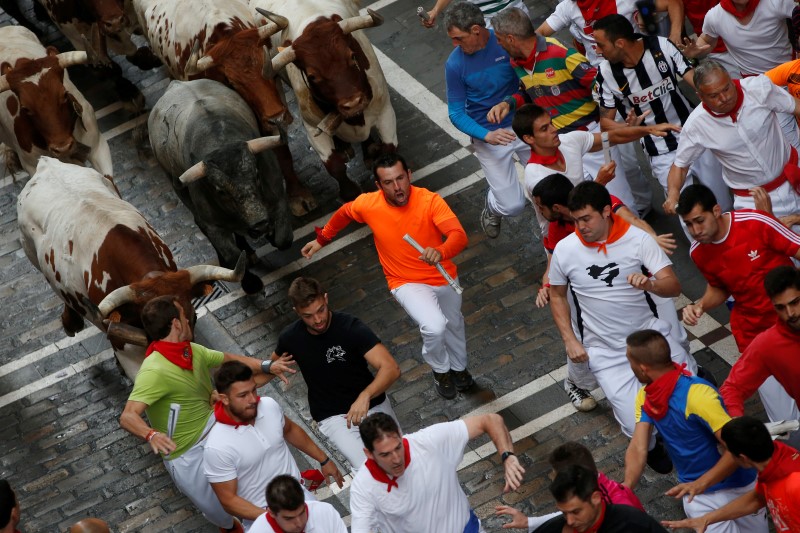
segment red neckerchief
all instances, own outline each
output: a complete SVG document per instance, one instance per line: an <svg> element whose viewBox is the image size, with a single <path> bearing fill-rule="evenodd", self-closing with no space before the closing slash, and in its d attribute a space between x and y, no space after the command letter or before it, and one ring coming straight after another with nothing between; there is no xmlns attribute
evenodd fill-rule
<svg viewBox="0 0 800 533"><path fill-rule="evenodd" d="M275 533L284 533L284 532L275 519L268 511L266 517L267 521L272 529L273 529ZM308 507L305 503L305 511L308 515Z"/></svg>
<svg viewBox="0 0 800 533"><path fill-rule="evenodd" d="M781 479L795 472L800 472L800 452L793 448L775 440L773 454L763 471L758 473L758 483L767 483Z"/></svg>
<svg viewBox="0 0 800 533"><path fill-rule="evenodd" d="M722 9L731 14L738 19L742 19L753 13L759 4L759 0L749 0L743 11L738 11L738 10L731 0L721 0L720 5Z"/></svg>
<svg viewBox="0 0 800 533"><path fill-rule="evenodd" d="M157 351L169 361L179 367L186 370L193 370L192 357L192 352L191 343L187 341L175 343L166 341L154 341L148 347L145 354L145 358Z"/></svg>
<svg viewBox="0 0 800 533"><path fill-rule="evenodd" d="M585 533L596 533L600 528L603 524L604 519L606 510L606 502L603 500L601 500L601 508L600 515L597 521L588 529L587 529ZM578 529L572 529L573 533L577 533Z"/></svg>
<svg viewBox="0 0 800 533"><path fill-rule="evenodd" d="M585 21L584 30L585 34L592 34L594 23L608 15L617 14L617 8L616 1L612 0L577 0L577 4Z"/></svg>
<svg viewBox="0 0 800 533"><path fill-rule="evenodd" d="M386 472L373 460L368 458L365 463L373 478L377 481L387 484L387 492L391 492L392 487L398 487L397 478L390 478ZM406 469L409 465L411 459L410 454L410 448L407 439L403 437L404 453L404 461Z"/></svg>
<svg viewBox="0 0 800 533"><path fill-rule="evenodd" d="M679 365L673 362L674 369L668 372L644 387L646 394L643 409L648 416L657 421L665 417L668 411L668 402L674 390L681 375L688 376L692 374L685 370L686 364Z"/></svg>
<svg viewBox="0 0 800 533"><path fill-rule="evenodd" d="M554 165L560 160L564 160L563 156L560 151L556 148L556 153L551 156L544 156L536 153L532 150L528 163L538 164L549 167Z"/></svg>
<svg viewBox="0 0 800 533"><path fill-rule="evenodd" d="M536 61L536 56L538 52L538 40L532 51L526 59L520 60L513 58L510 59L510 62L513 67L519 67L523 68L528 71L532 72L534 68Z"/></svg>
<svg viewBox="0 0 800 533"><path fill-rule="evenodd" d="M737 92L737 104L729 113L719 114L713 111L703 103L702 104L704 109L713 117L718 118L730 117L733 123L736 123L738 113L743 103L744 95L740 80L732 80L732 81L736 88Z"/></svg>
<svg viewBox="0 0 800 533"><path fill-rule="evenodd" d="M242 425L253 425L254 423L247 424L243 424L234 420L224 409L224 404L220 401L216 401L214 408L214 414L217 421L224 424L234 426L235 429ZM257 396L257 402L260 402L260 397Z"/></svg>
<svg viewBox="0 0 800 533"><path fill-rule="evenodd" d="M603 242L588 242L584 240L577 226L575 228L575 232L583 245L592 248L597 248L598 253L602 252L607 255L608 255L606 246L615 242L624 236L630 227L630 223L617 216L612 212L609 219L613 222L607 239Z"/></svg>

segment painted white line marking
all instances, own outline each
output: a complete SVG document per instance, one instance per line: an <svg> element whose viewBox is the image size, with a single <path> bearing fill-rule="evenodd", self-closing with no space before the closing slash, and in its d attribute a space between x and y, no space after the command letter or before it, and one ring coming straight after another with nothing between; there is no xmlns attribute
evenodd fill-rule
<svg viewBox="0 0 800 533"><path fill-rule="evenodd" d="M523 386L516 389L505 395L479 407L461 417L461 419L468 417L491 413L496 413L552 385L562 382L566 376L567 368L567 364L557 369L534 380Z"/></svg>
<svg viewBox="0 0 800 533"><path fill-rule="evenodd" d="M97 120L99 120L117 111L123 107L123 103L121 101L117 101L105 107L95 111L95 116Z"/></svg>
<svg viewBox="0 0 800 533"><path fill-rule="evenodd" d="M147 122L149 114L148 112L115 127L102 134L103 138L108 141L138 126Z"/></svg>
<svg viewBox="0 0 800 533"><path fill-rule="evenodd" d="M0 408L40 390L44 389L67 378L77 374L114 357L113 350L109 348L84 360L57 371L43 378L24 386L13 392L0 397Z"/></svg>
<svg viewBox="0 0 800 533"><path fill-rule="evenodd" d="M88 322L86 328L73 337L65 337L36 351L29 353L10 362L4 365L0 366L0 377L1 377L35 363L55 353L60 350L81 342L95 335L101 334L101 332Z"/></svg>

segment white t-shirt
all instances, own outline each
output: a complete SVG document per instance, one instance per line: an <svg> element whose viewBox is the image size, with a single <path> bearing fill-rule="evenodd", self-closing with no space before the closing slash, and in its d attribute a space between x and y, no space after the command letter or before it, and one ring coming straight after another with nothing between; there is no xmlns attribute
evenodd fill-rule
<svg viewBox="0 0 800 533"><path fill-rule="evenodd" d="M541 214L533 201L532 190L544 178L553 174L560 173L565 176L575 185L587 180L584 171L582 159L585 154L589 153L594 143L594 134L585 131L578 130L558 135L561 142L559 149L564 158L566 171L561 172L551 169L543 165L535 163L527 163L524 173L524 185L526 193L531 200L543 235L547 235L549 223ZM572 2L572 0L565 0L565 2Z"/></svg>
<svg viewBox="0 0 800 533"><path fill-rule="evenodd" d="M283 436L284 416L281 408L272 398L262 397L259 402L256 419L253 425L234 426L217 422L209 433L204 449L204 467L209 483L219 483L237 479L237 495L259 507L266 508L265 490L267 485L274 477L284 474L291 475L300 481L300 471Z"/></svg>
<svg viewBox="0 0 800 533"><path fill-rule="evenodd" d="M683 127L674 164L682 168L687 168L698 159L705 149L710 149L723 166L723 180L732 189L747 189L768 183L781 174L790 154L790 145L783 133L776 112L794 113L795 100L788 92L776 86L765 76L761 75L740 80L745 97L735 123L728 117L717 118L708 113L702 105L695 108Z"/></svg>
<svg viewBox="0 0 800 533"><path fill-rule="evenodd" d="M404 473L396 480L398 485L387 492L387 485L374 479L368 468L360 468L351 485L350 502L352 517L351 533L366 533L379 530L383 533L409 533L428 532L459 533L463 531L470 517L470 506L457 478L457 468L461 461L468 438L466 423L458 421L436 424L406 436L410 450L410 462Z"/></svg>
<svg viewBox="0 0 800 533"><path fill-rule="evenodd" d="M304 529L304 533L347 533L346 527L341 517L332 505L325 502L313 501L307 501L306 503L308 510L308 521ZM277 533L269 524L264 513L256 519L248 530L248 533Z"/></svg>
<svg viewBox="0 0 800 533"><path fill-rule="evenodd" d="M742 74L761 74L792 59L792 50L785 18L791 18L796 3L792 0L761 0L756 8L750 21L745 26L718 4L707 12L703 25L703 33L713 38L722 37L731 57L740 69Z"/></svg>
<svg viewBox="0 0 800 533"><path fill-rule="evenodd" d="M568 27L571 35L585 47L585 56L593 66L597 66L604 58L598 55L596 43L593 33L593 28L587 26L585 19L575 0L564 0L559 2L554 11L545 21L555 32ZM634 28L639 28L634 16L637 10L634 0L617 0L617 13L623 16L630 21Z"/></svg>
<svg viewBox="0 0 800 533"><path fill-rule="evenodd" d="M575 305L578 318L573 324L574 333L586 348L595 347L624 353L627 336L634 331L651 328L656 320L656 306L649 294L633 287L627 282L627 276L634 273L642 273L642 266L652 275L671 265L670 260L652 237L637 227L631 226L622 238L606 246L607 256L594 247L585 246L574 233L564 238L556 245L551 262L549 276L551 285L560 286L569 284L570 303ZM616 359L601 362L592 358L592 370L598 370L620 362Z"/></svg>

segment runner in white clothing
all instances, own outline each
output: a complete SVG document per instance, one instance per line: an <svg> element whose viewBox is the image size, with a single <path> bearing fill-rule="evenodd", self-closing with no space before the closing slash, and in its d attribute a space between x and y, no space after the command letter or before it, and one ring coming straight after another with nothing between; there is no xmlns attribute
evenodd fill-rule
<svg viewBox="0 0 800 533"><path fill-rule="evenodd" d="M693 111L683 128L675 160L668 177L668 195L663 207L667 214L674 214L680 191L685 181L689 167L706 148L711 151L723 166L723 178L734 194L734 209L755 208L755 203L750 190L755 187L762 187L769 193L774 215L780 217L800 212L800 170L797 165L797 150L791 146L783 134L776 113L783 112L800 116L800 101L776 86L765 75L734 81L719 63L707 61L695 69L695 81L698 95L704 103Z"/></svg>
<svg viewBox="0 0 800 533"><path fill-rule="evenodd" d="M522 481L524 470L513 452L513 443L502 418L495 413L468 417L451 422L436 424L409 435L402 436L394 419L384 413L376 413L367 417L359 427L367 457L366 468L360 468L351 485L350 504L352 516L352 533L364 533L379 530L383 533L415 533L419 532L476 533L483 531L478 518L472 510L458 479L457 468L462 460L467 442L485 433L489 436L500 454L505 474L505 491L516 490Z"/></svg>
<svg viewBox="0 0 800 533"><path fill-rule="evenodd" d="M479 7L485 19L486 27L489 29L493 28L491 22L493 17L502 10L513 7L521 9L526 13L530 13L522 0L471 0L469 1ZM427 28L434 28L438 17L450 4L452 0L437 0L433 8L427 12L428 18L421 18L421 24Z"/></svg>
<svg viewBox="0 0 800 533"><path fill-rule="evenodd" d="M224 509L231 514L242 518L246 530L264 511L266 506L265 491L267 484L277 475L288 474L299 480L300 471L289 449L289 444L318 461L325 479L333 478L341 488L343 479L337 467L300 427L284 416L281 408L272 398L258 398L251 370L240 362L223 363L214 379L219 398L214 410L216 423L210 431L203 451L206 476ZM309 492L305 499L315 499Z"/></svg>
<svg viewBox="0 0 800 533"><path fill-rule="evenodd" d="M281 475L274 478L267 486L266 493L267 511L257 518L247 533L347 533L347 529L341 517L333 506L325 502L313 501L305 502L305 493L301 485L294 477L287 475Z"/></svg>
<svg viewBox="0 0 800 533"><path fill-rule="evenodd" d="M635 425L634 403L639 386L626 357L625 339L630 333L642 329L657 329L669 340L674 360L680 364L685 362L692 373L696 372L696 362L679 344L668 322L659 317L650 293L667 298L680 295L680 284L666 255L651 236L611 213L611 198L605 188L593 182L584 182L575 187L569 198L568 205L578 231L561 240L555 247L550 268L550 296L552 313L565 345L568 357L576 362L589 362L590 369L611 404L623 432L630 437ZM575 323L570 319L570 302L577 309ZM568 283L572 301L568 302Z"/></svg>

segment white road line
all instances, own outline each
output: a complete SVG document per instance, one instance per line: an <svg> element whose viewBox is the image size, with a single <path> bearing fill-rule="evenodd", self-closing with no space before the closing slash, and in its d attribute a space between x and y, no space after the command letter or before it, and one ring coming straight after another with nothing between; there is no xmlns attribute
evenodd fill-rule
<svg viewBox="0 0 800 533"><path fill-rule="evenodd" d="M99 120L117 111L122 108L124 104L120 101L117 101L100 109L95 111L95 116L97 120Z"/></svg>
<svg viewBox="0 0 800 533"><path fill-rule="evenodd" d="M461 417L463 419L467 417L475 416L490 413L496 413L552 385L560 383L566 378L567 372L567 364L557 369L536 379L525 385L505 395L479 407Z"/></svg>
<svg viewBox="0 0 800 533"><path fill-rule="evenodd" d="M87 324L87 327L73 337L65 337L40 349L18 358L4 365L0 366L0 377L4 376L18 370L35 363L55 353L60 350L81 342L93 336L102 333L91 324Z"/></svg>
<svg viewBox="0 0 800 533"><path fill-rule="evenodd" d="M113 128L102 134L103 138L108 141L138 126L147 122L150 113L144 113L144 114L123 123Z"/></svg>

